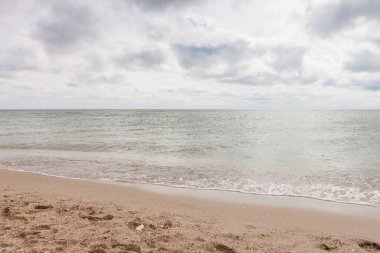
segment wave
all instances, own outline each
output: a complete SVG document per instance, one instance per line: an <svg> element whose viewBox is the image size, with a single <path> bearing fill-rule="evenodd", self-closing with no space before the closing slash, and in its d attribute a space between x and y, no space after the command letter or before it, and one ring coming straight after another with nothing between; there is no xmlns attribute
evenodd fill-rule
<svg viewBox="0 0 380 253"><path fill-rule="evenodd" d="M10 168L4 168L11 171L15 171L33 173L61 178L89 181L97 182L120 183L125 183L142 184L153 185L177 188L182 188L194 190L206 191L237 192L235 193L266 196L285 197L304 198L330 202L363 206L380 207L380 191L372 191L372 193L366 192L358 192L353 195L353 188L331 185L324 185L320 184L318 188L303 186L301 188L306 190L302 193L296 193L281 191L283 192L272 190L275 188L268 188L267 191L250 191L242 189L215 187L210 187L194 186L183 184L173 184L161 182L157 182L129 179L125 179L121 180L116 178L112 179L108 178L87 178L70 176L66 176L30 170ZM316 189L325 192L330 192L335 188L335 193L344 191L350 193L344 197L337 195L334 197L328 197L316 196L317 192ZM279 185L272 184L273 186L277 186L277 189L282 189L289 188L289 185L285 184ZM365 200L359 200L363 195L367 195L372 194L372 198Z"/></svg>

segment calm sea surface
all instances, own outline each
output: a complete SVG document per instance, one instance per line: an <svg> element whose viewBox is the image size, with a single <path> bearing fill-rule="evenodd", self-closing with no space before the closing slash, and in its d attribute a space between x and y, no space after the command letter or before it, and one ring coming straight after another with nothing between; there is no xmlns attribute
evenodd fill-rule
<svg viewBox="0 0 380 253"><path fill-rule="evenodd" d="M249 111L175 110L37 110L35 111L0 111L0 167L11 169L37 172L66 177L124 182L136 182L206 189L214 189L261 194L302 196L335 201L380 206L380 111Z"/></svg>

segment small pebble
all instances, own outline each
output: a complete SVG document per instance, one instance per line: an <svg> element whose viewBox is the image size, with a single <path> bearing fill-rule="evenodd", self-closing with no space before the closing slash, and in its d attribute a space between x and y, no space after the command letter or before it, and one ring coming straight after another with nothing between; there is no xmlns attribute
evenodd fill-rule
<svg viewBox="0 0 380 253"><path fill-rule="evenodd" d="M136 227L137 232L138 231L142 231L144 229L144 225L142 224Z"/></svg>

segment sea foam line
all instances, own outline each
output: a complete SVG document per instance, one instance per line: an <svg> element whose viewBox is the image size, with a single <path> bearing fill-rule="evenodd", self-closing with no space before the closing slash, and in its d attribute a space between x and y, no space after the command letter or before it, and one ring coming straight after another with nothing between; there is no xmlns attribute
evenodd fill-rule
<svg viewBox="0 0 380 253"><path fill-rule="evenodd" d="M263 196L284 197L300 198L311 199L328 202L354 205L363 206L374 207L378 208L380 205L376 204L359 202L345 201L341 201L336 199L320 198L306 195L296 194L286 194L266 193L252 192L243 190L231 189L220 188L210 187L195 187L184 185L169 184L152 182L141 181L135 180L119 180L103 178L97 179L92 179L72 177L53 174L44 173L44 172L19 169L2 168L6 170L22 172L32 173L41 175L54 177L67 179L71 179L90 182L125 183L141 184L162 186L166 187L179 188L204 191L213 191L230 192L234 192L243 194Z"/></svg>

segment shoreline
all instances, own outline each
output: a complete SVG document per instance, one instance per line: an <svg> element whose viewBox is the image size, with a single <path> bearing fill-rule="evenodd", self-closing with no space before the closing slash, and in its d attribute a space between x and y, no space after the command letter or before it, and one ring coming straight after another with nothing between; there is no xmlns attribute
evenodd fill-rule
<svg viewBox="0 0 380 253"><path fill-rule="evenodd" d="M80 180L69 179L26 172L19 172L0 169L1 208L2 213L0 226L4 232L0 233L0 247L7 252L17 252L27 249L33 249L70 252L121 252L120 247L134 249L138 252L323 252L323 245L336 247L335 252L345 252L353 250L357 252L375 252L371 247L379 244L378 237L380 233L380 219L301 208L296 208L248 203L226 202L188 196L166 194L143 190L137 187ZM146 225L142 231L137 231L133 224ZM49 207L45 210L34 210L39 205ZM63 246L58 243L61 239L66 241Z"/></svg>
<svg viewBox="0 0 380 253"><path fill-rule="evenodd" d="M380 219L380 206L376 206L364 204L341 202L302 196L280 195L259 194L215 189L202 189L182 187L135 182L131 183L121 183L120 186L135 187L144 191L177 196L185 196L193 198L226 203L232 203L241 204L270 206L274 207L295 208L307 209L317 211L321 211L331 213L342 214ZM104 182L111 184L119 184L116 182Z"/></svg>
<svg viewBox="0 0 380 253"><path fill-rule="evenodd" d="M51 175L46 173L20 170L9 169L2 167L0 170L4 170L23 173L28 173L50 177L89 182L112 185L118 185L124 187L131 187L139 189L143 191L169 195L193 197L191 198L230 203L264 205L276 207L295 208L301 208L319 211L324 211L333 213L367 217L380 219L380 206L350 202L344 202L305 196L266 194L260 194L247 192L218 189L212 189L194 188L183 186L176 186L160 184L153 184L141 182L127 181L123 182L108 180L101 180L66 177L67 176Z"/></svg>
<svg viewBox="0 0 380 253"><path fill-rule="evenodd" d="M168 175L158 180L155 177L154 180L135 177L132 172L131 176L126 176L117 172L114 176L107 173L102 174L101 169L96 169L96 174L89 173L88 175L75 173L75 167L81 165L68 164L73 171L67 173L50 169L43 166L39 169L26 166L24 170L19 168L24 166L19 166L13 162L14 156L26 157L26 155L48 158L53 157L59 161L63 161L70 160L69 157L73 156L79 159L80 156L87 156L83 161L96 161L98 156L105 155L102 151L97 152L79 151L71 151L40 149L32 149L28 150L8 148L2 147L2 158L8 163L3 163L0 167L16 171L21 171L38 173L44 175L68 178L88 180L100 182L131 183L166 186L170 187L194 189L229 192L237 192L243 194L286 197L310 199L314 199L334 203L339 203L366 206L380 207L379 192L376 185L368 189L362 188L354 185L348 186L344 184L324 184L310 185L297 184L293 185L287 182L280 182L274 183L272 188L271 183L258 181L253 183L252 188L250 188L250 183L244 183L238 180L234 182L243 184L235 188L233 179L225 185L218 180L214 187L207 187L209 184L189 182L191 183L178 181L177 178L174 180L167 180ZM110 159L121 159L120 153L116 152L110 156ZM373 174L374 181L371 184L376 181L377 175ZM25 165L33 161L25 160ZM100 160L95 163L104 164ZM64 167L63 164L58 164ZM109 167L113 165L108 164ZM130 178L135 180L129 180Z"/></svg>

